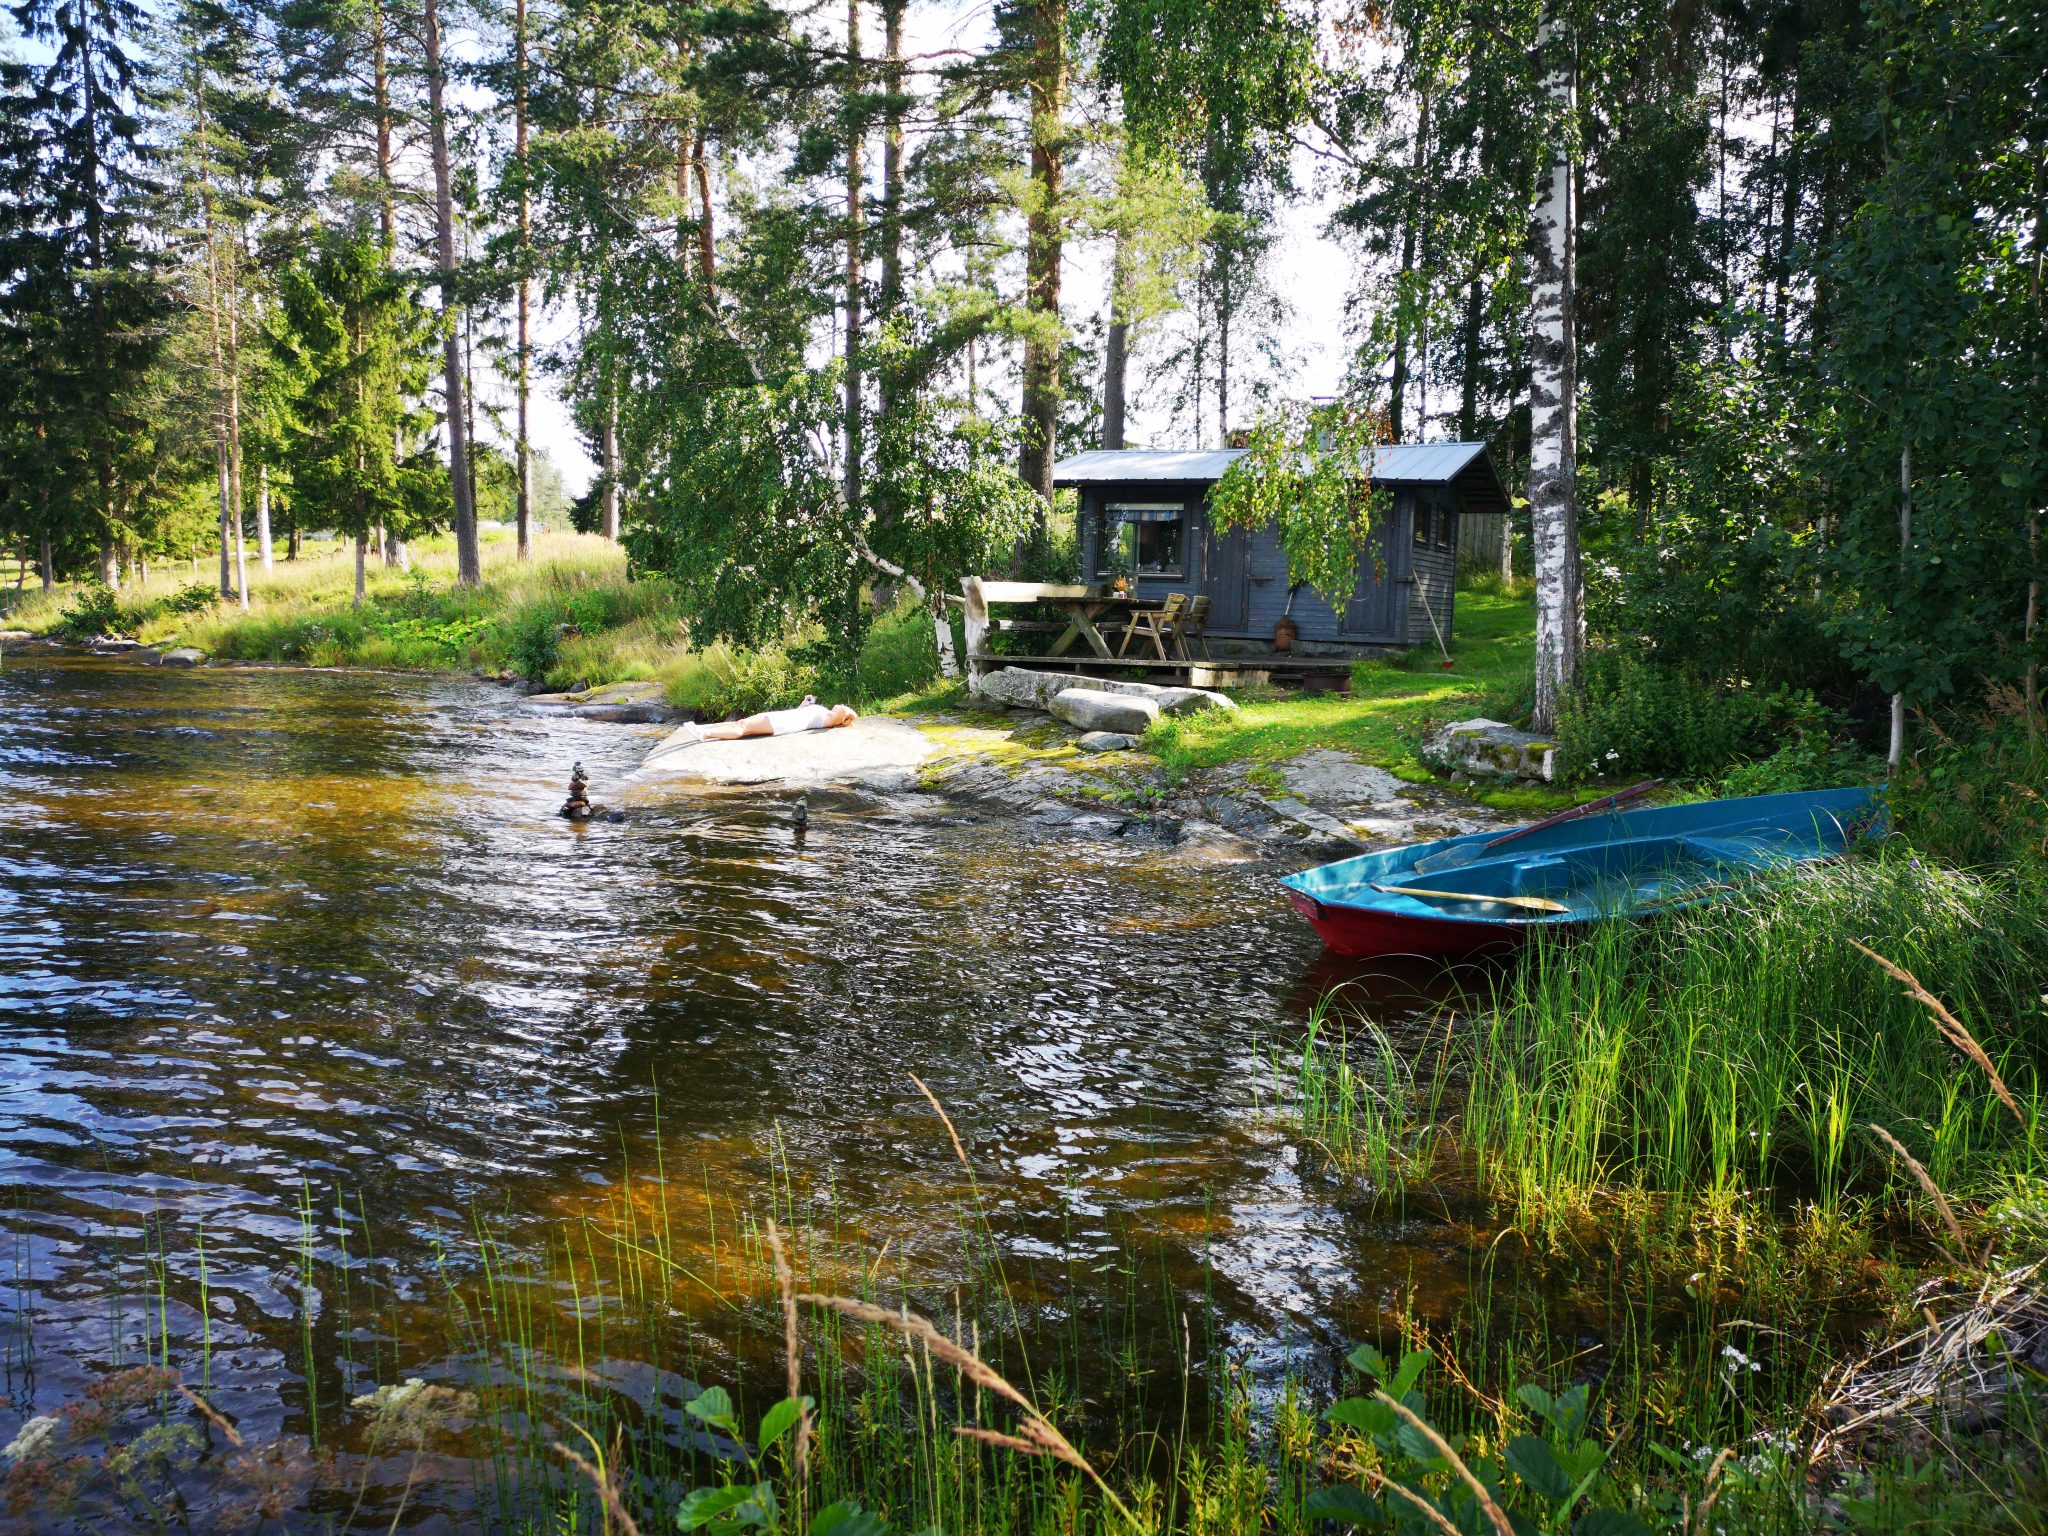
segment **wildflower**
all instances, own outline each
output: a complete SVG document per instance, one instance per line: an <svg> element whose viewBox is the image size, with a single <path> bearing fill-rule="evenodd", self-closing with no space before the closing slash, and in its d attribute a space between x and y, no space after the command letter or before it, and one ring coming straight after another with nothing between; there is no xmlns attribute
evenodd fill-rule
<svg viewBox="0 0 2048 1536"><path fill-rule="evenodd" d="M1752 1359L1734 1345L1728 1344L1723 1347L1724 1368L1731 1376L1744 1369L1754 1373L1761 1370L1760 1364Z"/></svg>
<svg viewBox="0 0 2048 1536"><path fill-rule="evenodd" d="M1609 749L1605 754L1605 761L1615 761L1619 759L1620 755L1617 749Z"/></svg>
<svg viewBox="0 0 2048 1536"><path fill-rule="evenodd" d="M36 1454L46 1445L61 1422L59 1416L46 1414L32 1417L24 1423L14 1439L0 1451L0 1456L13 1463Z"/></svg>

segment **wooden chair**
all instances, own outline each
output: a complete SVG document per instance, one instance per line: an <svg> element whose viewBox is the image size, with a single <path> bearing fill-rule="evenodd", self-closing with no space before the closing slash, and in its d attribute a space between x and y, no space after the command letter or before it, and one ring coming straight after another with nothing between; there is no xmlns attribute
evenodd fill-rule
<svg viewBox="0 0 2048 1536"><path fill-rule="evenodd" d="M1133 613L1118 652L1119 658L1126 654L1133 638L1141 636L1151 641L1161 661L1169 660L1166 643L1190 601L1186 593L1169 593L1160 609L1142 609Z"/></svg>
<svg viewBox="0 0 2048 1536"><path fill-rule="evenodd" d="M1184 660L1193 660L1192 647L1199 647L1202 660L1211 659L1206 640L1206 626L1213 600L1207 595L1195 595L1172 628L1169 638L1177 655Z"/></svg>

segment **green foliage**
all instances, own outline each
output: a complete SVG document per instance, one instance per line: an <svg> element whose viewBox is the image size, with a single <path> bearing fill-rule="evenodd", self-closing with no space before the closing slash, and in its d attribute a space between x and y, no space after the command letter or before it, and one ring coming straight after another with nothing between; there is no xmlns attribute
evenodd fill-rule
<svg viewBox="0 0 2048 1536"><path fill-rule="evenodd" d="M1894 789L1895 810L1901 826L1916 845L1938 857L1970 867L2006 865L2038 875L2048 872L2048 738L2028 728L2016 696L2001 690L1982 713L1932 721L1933 742L1908 759Z"/></svg>
<svg viewBox="0 0 2048 1536"><path fill-rule="evenodd" d="M1581 684L1561 711L1557 733L1561 771L1571 778L1626 777L1716 778L1732 765L1747 759L1771 757L1786 743L1787 734L1819 731L1825 716L1809 695L1790 689L1767 690L1727 684L1683 666L1659 665L1629 647L1593 650L1585 660Z"/></svg>
<svg viewBox="0 0 2048 1536"><path fill-rule="evenodd" d="M1532 1431L1509 1437L1496 1458L1463 1436L1430 1426L1420 1382L1433 1358L1427 1351L1406 1352L1393 1369L1372 1345L1360 1345L1348 1358L1354 1370L1381 1383L1372 1396L1344 1398L1327 1410L1326 1419L1370 1447L1378 1478L1367 1486L1340 1484L1310 1493L1305 1513L1374 1532L1486 1531L1494 1512L1507 1516L1517 1530L1570 1531L1575 1536L1651 1536L1643 1517L1620 1506L1626 1495L1608 1468L1609 1448L1589 1437L1589 1389L1582 1383L1555 1397L1536 1383L1523 1383L1514 1394Z"/></svg>
<svg viewBox="0 0 2048 1536"><path fill-rule="evenodd" d="M162 610L168 614L188 615L208 611L219 599L219 590L210 582L200 582L187 585L162 601Z"/></svg>
<svg viewBox="0 0 2048 1536"><path fill-rule="evenodd" d="M79 640L126 633L126 625L117 594L103 583L85 583L76 588L60 619L60 627L68 637Z"/></svg>
<svg viewBox="0 0 2048 1536"><path fill-rule="evenodd" d="M1688 435L1682 450L1660 463L1661 493L1653 510L1643 514L1617 492L1601 496L1583 517L1587 624L1593 634L1632 643L1653 660L1735 686L1786 684L1840 693L1854 682L1826 628L1834 609L1821 596L1814 578L1815 532L1795 512L1821 493L1800 456L1799 404L1783 380L1750 361L1706 363L1688 372L1675 407Z"/></svg>
<svg viewBox="0 0 2048 1536"><path fill-rule="evenodd" d="M1385 516L1387 493L1369 489L1374 448L1383 435L1383 425L1370 413L1342 403L1306 409L1289 407L1267 415L1251 432L1245 454L1235 461L1209 494L1211 524L1220 534L1239 528L1272 527L1286 555L1290 582L1306 584L1341 612L1358 585L1358 565L1366 550L1376 519Z"/></svg>
<svg viewBox="0 0 2048 1536"><path fill-rule="evenodd" d="M283 409L283 451L291 460L293 500L300 519L360 537L379 527L405 538L416 538L445 522L452 493L445 470L424 435L429 418L411 404L432 369L434 337L431 318L419 305L409 279L393 270L383 250L367 238L329 240L311 259L288 267L279 276L279 303L267 336L288 403Z"/></svg>

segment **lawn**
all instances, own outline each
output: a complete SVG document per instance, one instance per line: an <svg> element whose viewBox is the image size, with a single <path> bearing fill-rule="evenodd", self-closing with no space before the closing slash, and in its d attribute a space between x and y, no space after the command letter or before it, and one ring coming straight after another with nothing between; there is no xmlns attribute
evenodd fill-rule
<svg viewBox="0 0 2048 1536"><path fill-rule="evenodd" d="M1483 581L1459 592L1449 668L1432 647L1393 658L1361 661L1351 671L1351 693L1310 695L1262 689L1239 693L1239 710L1162 719L1144 739L1176 779L1191 771L1239 761L1276 763L1317 747L1343 750L1418 783L1434 777L1416 756L1425 733L1436 724L1479 715L1516 722L1528 712L1533 662L1533 599L1518 586L1503 591L1497 582ZM1491 791L1483 798L1506 809L1543 808L1572 797L1561 790L1520 788Z"/></svg>

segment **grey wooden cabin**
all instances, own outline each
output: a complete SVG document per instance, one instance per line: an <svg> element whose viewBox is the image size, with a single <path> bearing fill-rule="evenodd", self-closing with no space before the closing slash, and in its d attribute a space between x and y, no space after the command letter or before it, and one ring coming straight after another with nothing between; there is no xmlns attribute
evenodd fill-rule
<svg viewBox="0 0 2048 1536"><path fill-rule="evenodd" d="M1210 597L1209 637L1271 644L1276 622L1287 609L1289 583L1284 552L1270 527L1217 535L1208 522L1207 493L1243 451L1095 450L1062 459L1055 467L1055 484L1080 492L1078 533L1083 580L1093 584L1128 569L1138 596L1158 598L1175 591ZM1433 643L1431 612L1448 641L1453 621L1459 529L1463 514L1506 513L1509 498L1483 442L1380 446L1373 457L1372 484L1392 490L1391 512L1375 529L1350 599L1338 611L1307 586L1296 594L1292 608L1300 647L1405 646Z"/></svg>

